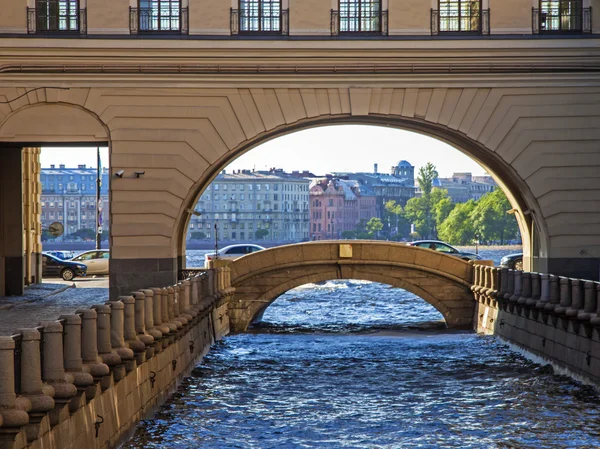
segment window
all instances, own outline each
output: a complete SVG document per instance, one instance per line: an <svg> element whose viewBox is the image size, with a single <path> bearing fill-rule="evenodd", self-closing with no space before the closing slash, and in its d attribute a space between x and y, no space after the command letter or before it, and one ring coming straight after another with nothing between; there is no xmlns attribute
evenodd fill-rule
<svg viewBox="0 0 600 449"><path fill-rule="evenodd" d="M347 33L376 33L387 34L387 11L381 11L381 0L339 0L339 11L332 11L332 34ZM333 28L337 25L337 29Z"/></svg>
<svg viewBox="0 0 600 449"><path fill-rule="evenodd" d="M84 31L85 27L80 26L80 13L83 17L84 10L80 11L79 0L36 0L35 4L35 8L28 8L28 30L30 33L41 32L75 32Z"/></svg>
<svg viewBox="0 0 600 449"><path fill-rule="evenodd" d="M534 19L533 17L534 28L533 33L579 33L583 32L587 33L591 33L591 13L590 8L583 8L583 0L540 0L539 9L534 9Z"/></svg>
<svg viewBox="0 0 600 449"><path fill-rule="evenodd" d="M239 11L232 10L232 34L243 33L276 33L287 34L287 11L282 11L281 0L240 0L239 5ZM235 16L236 12L238 14L237 21ZM236 24L239 29L236 30Z"/></svg>
<svg viewBox="0 0 600 449"><path fill-rule="evenodd" d="M181 0L139 0L139 8L131 8L130 27L132 33L141 32L187 32L187 18L184 14L187 16L187 8L181 8Z"/></svg>
<svg viewBox="0 0 600 449"><path fill-rule="evenodd" d="M483 11L481 7L481 0L439 0L439 8L437 20L432 15L432 33L436 34L434 30L436 25L438 33L462 33L467 32L489 34L489 10ZM433 15L437 11L432 11Z"/></svg>

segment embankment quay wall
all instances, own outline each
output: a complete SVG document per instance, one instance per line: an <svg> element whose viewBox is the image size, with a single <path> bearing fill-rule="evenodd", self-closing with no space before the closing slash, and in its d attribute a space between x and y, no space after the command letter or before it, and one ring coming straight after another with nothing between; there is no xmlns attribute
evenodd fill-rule
<svg viewBox="0 0 600 449"><path fill-rule="evenodd" d="M475 322L477 332L494 335L534 356L539 361L552 364L556 369L600 388L600 283L596 282L545 274L516 271L476 265L472 290L477 302Z"/></svg>
<svg viewBox="0 0 600 449"><path fill-rule="evenodd" d="M55 321L42 322L39 327L18 330L14 336L0 336L0 449L73 449L114 448L130 436L141 419L150 417L208 351L211 345L230 332L227 305L233 292L228 268L216 268L201 273L169 287L143 289L126 296L60 317Z"/></svg>

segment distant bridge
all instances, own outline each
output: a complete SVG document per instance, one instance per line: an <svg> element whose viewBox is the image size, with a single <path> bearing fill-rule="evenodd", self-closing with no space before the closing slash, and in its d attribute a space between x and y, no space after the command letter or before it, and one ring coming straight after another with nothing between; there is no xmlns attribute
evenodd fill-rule
<svg viewBox="0 0 600 449"><path fill-rule="evenodd" d="M291 289L305 284L338 279L358 279L382 283L401 288L422 298L438 310L444 317L448 326L452 328L472 328L476 302L471 291L473 272L473 264L460 259L427 249L423 249L399 243L375 241L354 241L350 243L319 241L277 247L258 252L233 261L229 266L231 270L231 284L236 290L229 306L231 331L240 332L245 331L251 322L263 312L278 297Z"/></svg>

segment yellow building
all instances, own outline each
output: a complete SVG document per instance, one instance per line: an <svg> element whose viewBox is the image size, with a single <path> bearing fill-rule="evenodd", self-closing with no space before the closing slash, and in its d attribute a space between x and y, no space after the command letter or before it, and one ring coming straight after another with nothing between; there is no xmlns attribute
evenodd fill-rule
<svg viewBox="0 0 600 449"><path fill-rule="evenodd" d="M16 170L23 165L21 148L45 145L106 145L110 146L111 294L127 293L140 286L172 284L185 259L185 237L192 208L208 184L229 162L262 142L303 128L348 123L392 126L424 133L450 143L480 162L501 186L513 204L523 237L526 268L597 279L600 266L600 181L598 175L600 82L598 76L600 0L139 0L0 0L0 162L3 172L0 233L0 277L14 279L10 266L21 265L28 242L17 244L16 235L31 227L15 205ZM9 281L1 280L1 295Z"/></svg>

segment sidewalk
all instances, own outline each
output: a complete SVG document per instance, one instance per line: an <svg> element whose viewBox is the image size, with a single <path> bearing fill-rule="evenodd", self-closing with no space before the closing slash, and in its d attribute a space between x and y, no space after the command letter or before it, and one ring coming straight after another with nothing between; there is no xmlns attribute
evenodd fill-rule
<svg viewBox="0 0 600 449"><path fill-rule="evenodd" d="M90 307L95 304L102 304L109 299L108 286L108 277L101 278L87 278L66 282L59 279L51 279L41 284L36 284L26 287L24 296L0 297L0 335L10 335L20 328L29 328L38 326L41 321L57 320L60 315L75 313L77 309Z"/></svg>

